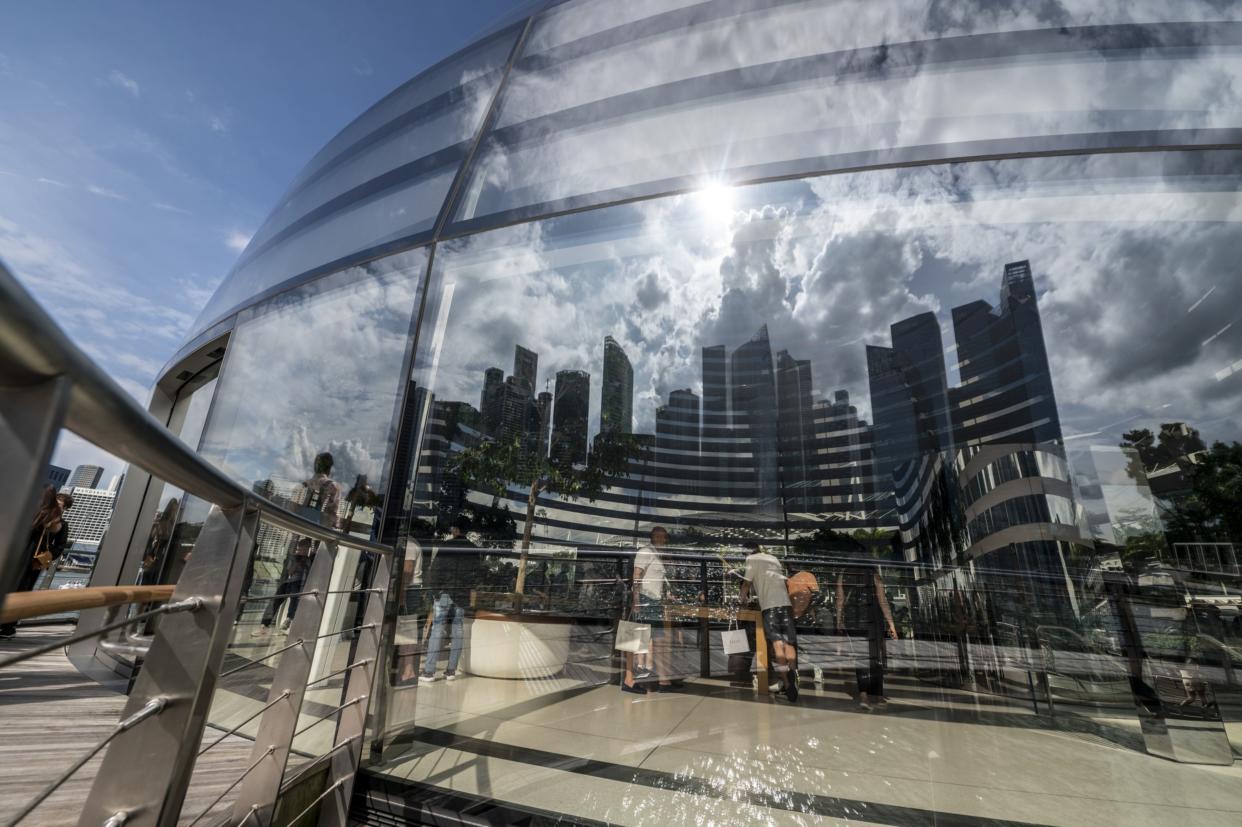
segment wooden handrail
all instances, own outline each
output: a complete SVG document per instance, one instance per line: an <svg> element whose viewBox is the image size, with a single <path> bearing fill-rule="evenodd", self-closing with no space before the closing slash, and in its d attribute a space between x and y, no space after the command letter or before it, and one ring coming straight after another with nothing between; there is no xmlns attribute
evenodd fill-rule
<svg viewBox="0 0 1242 827"><path fill-rule="evenodd" d="M171 599L175 587L171 585L152 586L106 587L90 587L75 589L59 589L12 593L6 596L0 615L0 623L9 623L63 612L106 607L131 603L162 603Z"/></svg>

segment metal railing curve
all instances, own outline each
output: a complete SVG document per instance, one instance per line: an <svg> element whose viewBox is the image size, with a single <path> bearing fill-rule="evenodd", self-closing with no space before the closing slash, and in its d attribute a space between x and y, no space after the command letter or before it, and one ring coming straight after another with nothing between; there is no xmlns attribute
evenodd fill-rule
<svg viewBox="0 0 1242 827"><path fill-rule="evenodd" d="M84 825L174 825L179 821L197 757L240 730L239 724L202 749L209 709L220 677L233 671L221 668L235 623L247 599L242 593L260 521L320 542L290 639L295 641L263 659L278 657L266 703L246 721L259 720L246 769L194 820L199 822L234 792L230 824L248 820L268 825L276 808L305 690L324 679L309 680L317 640L358 632L350 665L332 674L346 676L342 697L353 699L333 709L341 742L325 757L330 763L320 799L335 792L346 802L359 759L369 689L375 677L380 621L389 583L392 548L306 519L240 485L186 445L82 352L0 262L0 481L18 496L0 499L0 617L9 622L67 610L156 603L160 605L50 644L24 650L0 662L1 668L158 617L153 636L117 646L142 653L143 661L118 724L25 806L7 816L7 824L17 824L95 756L104 755L77 822ZM10 594L28 566L27 532L57 436L63 427L124 461L212 506L176 585L151 588L103 587L60 592ZM326 596L343 592L331 588L332 565L342 547L380 556L358 593L365 620L346 630L321 634L319 626Z"/></svg>

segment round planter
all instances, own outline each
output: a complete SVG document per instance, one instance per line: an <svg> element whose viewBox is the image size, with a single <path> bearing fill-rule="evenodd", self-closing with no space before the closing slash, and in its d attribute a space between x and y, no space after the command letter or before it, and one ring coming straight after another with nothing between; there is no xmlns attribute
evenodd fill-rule
<svg viewBox="0 0 1242 827"><path fill-rule="evenodd" d="M474 618L470 633L468 671L472 674L487 677L509 679L525 679L549 677L562 671L568 659L571 624L568 620L542 617L523 617L480 611Z"/></svg>

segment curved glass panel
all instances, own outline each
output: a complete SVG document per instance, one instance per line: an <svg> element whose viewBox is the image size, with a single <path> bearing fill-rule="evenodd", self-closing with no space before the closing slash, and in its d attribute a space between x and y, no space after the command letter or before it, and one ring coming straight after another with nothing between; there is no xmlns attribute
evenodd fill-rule
<svg viewBox="0 0 1242 827"><path fill-rule="evenodd" d="M511 28L480 42L427 71L383 99L342 131L306 167L251 240L236 265L195 321L195 332L271 288L319 268L330 270L343 259L378 248L399 239L411 239L431 230L468 148L494 95L518 32Z"/></svg>
<svg viewBox="0 0 1242 827"><path fill-rule="evenodd" d="M1129 144L1188 144L1188 131L1239 127L1238 115L1223 90L1235 87L1242 64L1242 34L1237 15L1216 3L1185 3L1175 24L1164 24L1169 9L1141 4L1057 4L1023 12L981 3L828 3L708 3L608 29L585 19L612 17L608 4L569 4L538 20L529 44L506 84L495 128L481 152L457 217L466 220L517 210L523 216L728 181L811 173L818 170L971 155ZM1149 133L1181 130L1157 142Z"/></svg>
<svg viewBox="0 0 1242 827"><path fill-rule="evenodd" d="M199 452L243 485L311 521L369 539L377 537L383 503L413 319L426 271L426 251L414 250L345 271L285 293L242 314L229 341L213 407L204 429ZM239 612L208 717L211 727L254 738L275 674L278 653L289 644L290 629L306 638L316 687L306 693L296 712L300 734L293 744L290 768L331 748L335 735L330 713L342 702L343 676L330 677L347 664L365 593L375 561L356 550L340 548L320 565L330 564L319 627L300 628L295 624L311 572L324 550L320 543L261 520L255 536ZM183 534L197 534L209 514L209 505L191 496L182 511Z"/></svg>
<svg viewBox="0 0 1242 827"><path fill-rule="evenodd" d="M1204 150L972 162L728 187L560 216L439 244L412 376L407 558L398 599L394 653L364 794L509 819L548 818L642 825L681 823L804 823L815 818L894 824L1235 821L1242 812L1239 713L1240 503L1229 482L1242 473L1242 281L1235 276L1242 249L1242 153Z"/></svg>

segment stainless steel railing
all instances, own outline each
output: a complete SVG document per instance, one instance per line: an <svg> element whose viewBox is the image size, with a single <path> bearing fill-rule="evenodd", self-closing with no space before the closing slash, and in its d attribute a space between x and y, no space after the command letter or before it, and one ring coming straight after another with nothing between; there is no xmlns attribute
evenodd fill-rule
<svg viewBox="0 0 1242 827"><path fill-rule="evenodd" d="M0 499L0 607L26 566L25 537L55 440L62 426L153 476L213 505L169 603L84 633L95 636L156 617L160 618L119 724L19 812L8 814L10 825L20 822L95 755L104 756L77 822L83 825L175 825L179 820L197 758L242 729L241 724L202 748L208 713L219 679L231 672L221 669L235 620L247 598L241 592L260 520L320 542L289 639L294 641L262 659L278 657L266 702L243 723L259 720L249 763L194 821L207 817L231 793L236 793L227 823L270 824L280 795L285 769L298 728L302 699L308 686L343 675L343 703L310 725L335 717L334 745L320 759L328 768L318 799L320 824L343 825L361 747L368 698L374 681L383 605L388 589L392 548L314 523L240 486L177 439L75 345L0 263L0 478L4 490L19 495ZM363 603L363 620L351 629L319 634L324 601L330 593L331 570L340 547L381 556L368 581L353 591ZM348 666L311 682L311 663L318 641L348 631L358 635ZM6 667L65 644L22 653L0 665Z"/></svg>

